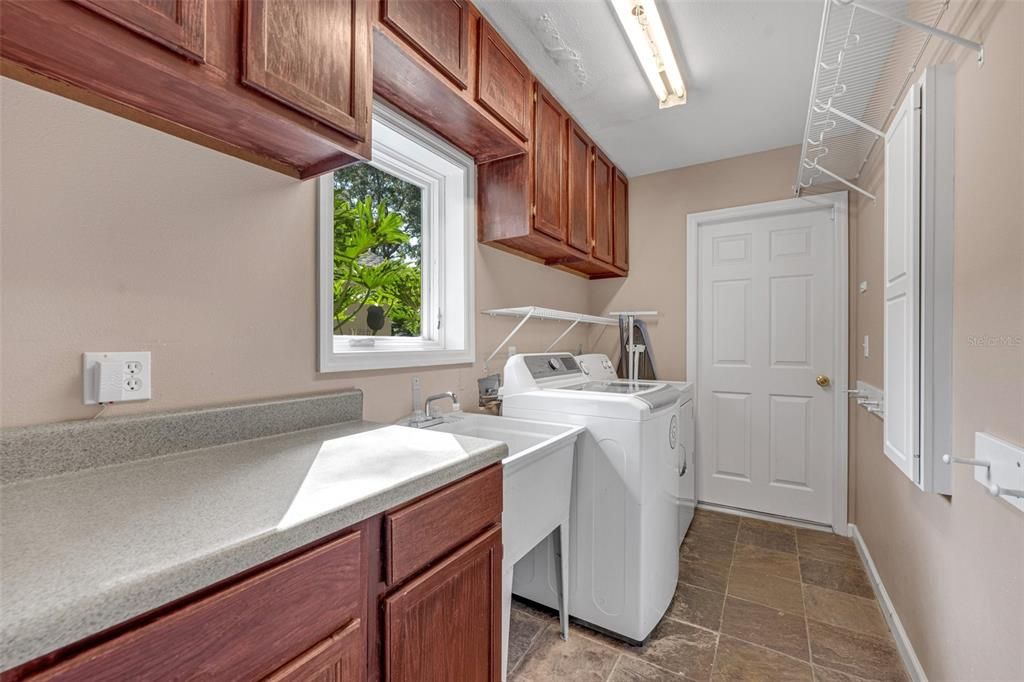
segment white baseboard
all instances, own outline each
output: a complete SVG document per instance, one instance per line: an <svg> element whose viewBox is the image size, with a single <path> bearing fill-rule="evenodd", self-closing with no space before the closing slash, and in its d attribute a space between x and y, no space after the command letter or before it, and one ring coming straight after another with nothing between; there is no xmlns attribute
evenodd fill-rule
<svg viewBox="0 0 1024 682"><path fill-rule="evenodd" d="M851 536L866 568L884 616L893 635L900 655L907 670L914 682L927 682L927 677L891 600L886 590L868 549L856 525L851 523L849 527Z"/></svg>

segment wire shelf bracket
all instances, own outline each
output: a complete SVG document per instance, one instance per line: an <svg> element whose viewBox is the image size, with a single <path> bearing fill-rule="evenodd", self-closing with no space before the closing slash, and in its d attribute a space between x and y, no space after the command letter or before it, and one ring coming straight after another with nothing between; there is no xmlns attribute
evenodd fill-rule
<svg viewBox="0 0 1024 682"><path fill-rule="evenodd" d="M876 196L857 183L873 153L884 142L886 125L910 86L931 38L945 40L977 52L979 65L984 63L984 46L980 43L937 27L949 7L950 0L894 0L884 3L861 0L824 0L821 27L794 193L798 196L812 192L833 191L838 184L874 200Z"/></svg>
<svg viewBox="0 0 1024 682"><path fill-rule="evenodd" d="M839 4L850 5L856 8L886 18L903 25L926 33L938 38L950 41L977 52L978 54L977 60L980 66L984 64L984 45L979 43L915 20L900 16L858 0L831 0Z"/></svg>

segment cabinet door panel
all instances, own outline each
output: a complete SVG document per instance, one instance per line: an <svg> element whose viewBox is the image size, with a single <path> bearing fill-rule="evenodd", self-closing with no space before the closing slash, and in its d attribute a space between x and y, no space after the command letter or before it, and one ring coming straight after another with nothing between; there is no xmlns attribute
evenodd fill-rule
<svg viewBox="0 0 1024 682"><path fill-rule="evenodd" d="M403 38L425 58L461 89L466 89L469 76L469 28L470 16L468 3L463 0L382 0L381 21Z"/></svg>
<svg viewBox="0 0 1024 682"><path fill-rule="evenodd" d="M594 238L592 256L604 262L613 263L612 207L613 201L613 167L607 158L598 151L594 155L593 176L593 220Z"/></svg>
<svg viewBox="0 0 1024 682"><path fill-rule="evenodd" d="M361 621L357 619L310 649L268 677L265 682L361 682L367 678L366 659L366 634L361 625Z"/></svg>
<svg viewBox="0 0 1024 682"><path fill-rule="evenodd" d="M613 242L614 266L624 270L628 269L628 181L621 172L615 171L613 194Z"/></svg>
<svg viewBox="0 0 1024 682"><path fill-rule="evenodd" d="M412 581L385 600L385 678L391 682L447 682L453 680L500 680L500 632L501 528L495 527L419 578Z"/></svg>
<svg viewBox="0 0 1024 682"><path fill-rule="evenodd" d="M526 66L486 21L481 20L479 33L477 101L487 110L498 118L523 140L528 138L531 75Z"/></svg>
<svg viewBox="0 0 1024 682"><path fill-rule="evenodd" d="M364 0L249 0L245 5L244 82L279 101L359 140L368 139L371 101L370 34L371 30L369 4Z"/></svg>
<svg viewBox="0 0 1024 682"><path fill-rule="evenodd" d="M185 56L201 62L206 60L206 0L73 0L78 4L93 10L122 25Z"/></svg>
<svg viewBox="0 0 1024 682"><path fill-rule="evenodd" d="M387 582L390 586L399 583L477 535L484 529L501 520L503 477L501 466L492 466L418 500L386 513L384 521L386 566L385 572ZM451 509L459 509L458 515L452 515Z"/></svg>
<svg viewBox="0 0 1024 682"><path fill-rule="evenodd" d="M590 160L593 153L593 147L585 132L570 118L568 124L568 138L566 159L568 227L567 236L568 245L584 254L590 254L592 238L592 229Z"/></svg>
<svg viewBox="0 0 1024 682"><path fill-rule="evenodd" d="M31 678L36 681L197 679L260 679L336 632L339 627L365 615L367 569L363 532L356 531L296 557L82 653Z"/></svg>
<svg viewBox="0 0 1024 682"><path fill-rule="evenodd" d="M554 98L538 84L536 90L534 137L534 224L536 229L563 242L566 238L566 222L564 176L564 164L566 125L567 116Z"/></svg>

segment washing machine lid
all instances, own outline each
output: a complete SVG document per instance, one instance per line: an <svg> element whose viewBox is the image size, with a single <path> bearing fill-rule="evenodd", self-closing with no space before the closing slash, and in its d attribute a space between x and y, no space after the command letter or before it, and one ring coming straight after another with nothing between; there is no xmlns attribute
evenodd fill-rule
<svg viewBox="0 0 1024 682"><path fill-rule="evenodd" d="M599 380L601 381L589 381L571 385L552 388L547 390L568 391L574 391L583 394L592 393L631 396L648 404L653 411L674 403L680 399L680 394L678 390L661 383Z"/></svg>

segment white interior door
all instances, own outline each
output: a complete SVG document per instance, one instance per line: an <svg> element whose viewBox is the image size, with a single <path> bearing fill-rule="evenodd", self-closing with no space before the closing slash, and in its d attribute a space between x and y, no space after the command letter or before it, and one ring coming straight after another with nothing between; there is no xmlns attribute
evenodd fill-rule
<svg viewBox="0 0 1024 682"><path fill-rule="evenodd" d="M833 206L794 201L784 203L788 210L767 204L761 213L755 207L718 212L715 220L696 225L697 271L696 317L698 421L697 474L700 501L827 524L832 524L837 392L845 387L845 380L836 387L836 351L840 312L837 308L836 227Z"/></svg>

